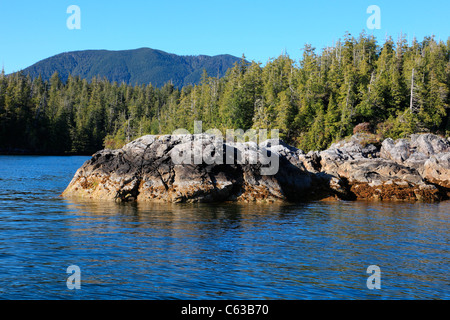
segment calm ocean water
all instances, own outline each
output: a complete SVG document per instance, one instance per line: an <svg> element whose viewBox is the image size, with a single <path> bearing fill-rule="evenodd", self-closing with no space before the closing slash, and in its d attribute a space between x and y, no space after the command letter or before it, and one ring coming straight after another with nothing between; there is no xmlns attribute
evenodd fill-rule
<svg viewBox="0 0 450 320"><path fill-rule="evenodd" d="M190 204L158 205L118 204L106 202L79 202L58 197L87 157L0 156L0 299L450 299L450 256L449 240L450 202L432 204L414 203L318 202L287 205ZM68 290L66 268L75 264L81 269L81 290ZM381 270L381 290L369 290L366 285L369 265L378 265Z"/></svg>

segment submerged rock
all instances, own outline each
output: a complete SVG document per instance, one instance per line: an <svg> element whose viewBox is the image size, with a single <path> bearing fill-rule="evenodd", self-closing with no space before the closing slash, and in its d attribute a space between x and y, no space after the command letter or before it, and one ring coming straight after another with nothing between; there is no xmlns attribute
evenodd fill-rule
<svg viewBox="0 0 450 320"><path fill-rule="evenodd" d="M126 145L121 150L100 150L78 170L63 195L90 198L123 201L178 202L259 201L305 201L315 199L342 199L436 201L450 197L450 141L433 135L413 135L408 139L378 141L368 134L358 133L349 139L334 144L326 151L305 153L278 140L268 140L258 144L251 142L241 143L220 141L210 135L182 135L144 136Z"/></svg>

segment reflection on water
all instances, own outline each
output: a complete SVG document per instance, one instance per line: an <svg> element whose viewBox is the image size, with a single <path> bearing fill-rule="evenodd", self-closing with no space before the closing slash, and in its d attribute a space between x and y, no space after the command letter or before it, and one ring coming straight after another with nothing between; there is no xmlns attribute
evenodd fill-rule
<svg viewBox="0 0 450 320"><path fill-rule="evenodd" d="M58 197L84 159L75 157L58 158L54 157L0 157L0 298L13 299L382 299L449 299L449 224L450 202L434 204L343 202L317 202L291 205L195 204L118 204L110 202L63 199ZM68 290L66 286L66 268L73 264L81 267L81 290ZM368 265L378 265L381 269L382 289L373 291L366 288ZM29 176L26 183L16 178Z"/></svg>

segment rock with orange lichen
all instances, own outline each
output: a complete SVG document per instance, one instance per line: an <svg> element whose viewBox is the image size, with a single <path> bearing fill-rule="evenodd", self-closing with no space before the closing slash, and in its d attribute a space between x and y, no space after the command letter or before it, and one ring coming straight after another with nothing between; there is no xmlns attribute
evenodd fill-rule
<svg viewBox="0 0 450 320"><path fill-rule="evenodd" d="M449 190L449 174L450 144L448 140L429 134L413 135L408 139L400 139L396 141L388 139L382 142L380 150L369 153L362 150L375 150L377 146L363 144L361 137L353 137L347 141L339 142L335 144L329 149L319 153L320 161L319 167L321 172L327 173L335 179L346 182L337 184L340 186L344 184L348 185L350 194L354 199L375 200L439 201L446 198L450 195ZM331 184L330 189L336 189Z"/></svg>
<svg viewBox="0 0 450 320"><path fill-rule="evenodd" d="M388 139L381 143L377 136L363 133L358 133L351 137L335 143L327 150L320 152L313 152L299 156L305 167L318 176L323 176L323 183L336 198L345 199L383 200L436 201L447 198L449 194L447 181L448 177L448 140L432 135L414 135L409 139L401 139L397 141Z"/></svg>
<svg viewBox="0 0 450 320"><path fill-rule="evenodd" d="M424 180L415 169L406 167L393 162L382 159L346 159L343 155L339 158L332 158L329 152L322 155L322 170L333 177L338 181L346 181L337 184L338 186L347 185L349 189L350 198L361 200L382 200L437 201L441 199L441 195L438 188L425 182ZM331 184L330 188L336 189Z"/></svg>

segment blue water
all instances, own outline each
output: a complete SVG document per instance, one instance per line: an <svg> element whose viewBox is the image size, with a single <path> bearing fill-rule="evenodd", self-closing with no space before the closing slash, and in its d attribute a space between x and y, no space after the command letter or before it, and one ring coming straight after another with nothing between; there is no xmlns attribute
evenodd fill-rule
<svg viewBox="0 0 450 320"><path fill-rule="evenodd" d="M449 231L450 202L432 204L414 203L318 202L290 205L187 204L157 205L119 204L107 202L86 202L63 199L59 196L87 157L0 156L0 299L450 299ZM366 285L368 265L378 265L381 270L381 289L369 290ZM66 281L69 276L65 271L69 265L78 265L81 271L81 289L68 290Z"/></svg>

